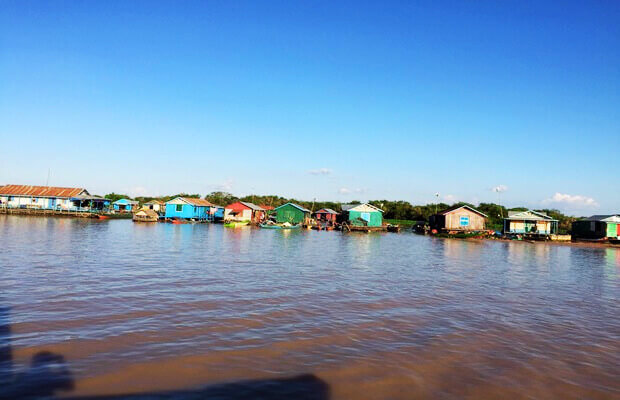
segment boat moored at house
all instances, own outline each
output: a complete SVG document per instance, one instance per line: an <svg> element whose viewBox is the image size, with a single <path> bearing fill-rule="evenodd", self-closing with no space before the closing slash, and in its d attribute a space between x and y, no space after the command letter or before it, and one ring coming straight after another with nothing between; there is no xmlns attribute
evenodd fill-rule
<svg viewBox="0 0 620 400"><path fill-rule="evenodd" d="M112 203L113 209L118 212L121 213L131 213L135 211L139 208L139 202L137 201L132 200L124 198L116 201Z"/></svg>
<svg viewBox="0 0 620 400"><path fill-rule="evenodd" d="M266 211L261 207L249 202L238 201L234 203L227 205L224 212L224 220L227 221L239 222L246 221L256 224L263 222L266 217Z"/></svg>
<svg viewBox="0 0 620 400"><path fill-rule="evenodd" d="M548 237L557 233L559 221L539 211L527 210L525 211L508 211L508 217L504 218L503 233L508 236L514 236L519 235L529 237Z"/></svg>
<svg viewBox="0 0 620 400"><path fill-rule="evenodd" d="M212 209L217 210L217 206L204 199L187 197L178 197L167 202L165 209L165 219L186 220L190 220L204 222L213 220L215 214L211 213Z"/></svg>
<svg viewBox="0 0 620 400"><path fill-rule="evenodd" d="M44 211L61 213L65 212L86 213L97 213L106 212L109 208L110 204L110 200L96 196L92 196L86 189L82 188L55 187L47 186L12 185L0 186L0 209L7 212L19 210Z"/></svg>
<svg viewBox="0 0 620 400"><path fill-rule="evenodd" d="M467 205L456 205L431 216L430 215L429 222L430 229L440 232L469 232L484 231L487 217L487 215Z"/></svg>
<svg viewBox="0 0 620 400"><path fill-rule="evenodd" d="M620 240L620 214L613 214L609 215L594 215L588 218L576 221L572 223L572 240L597 241L610 241L615 242Z"/></svg>
<svg viewBox="0 0 620 400"><path fill-rule="evenodd" d="M275 217L276 223L282 224L283 223L288 223L294 225L300 224L305 225L309 224L310 219L311 211L301 206L294 203L287 203L274 209L275 213Z"/></svg>

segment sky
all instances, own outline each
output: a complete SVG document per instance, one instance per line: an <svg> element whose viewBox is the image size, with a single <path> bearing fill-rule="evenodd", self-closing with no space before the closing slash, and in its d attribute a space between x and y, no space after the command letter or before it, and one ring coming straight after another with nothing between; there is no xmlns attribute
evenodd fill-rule
<svg viewBox="0 0 620 400"><path fill-rule="evenodd" d="M86 187L93 195L112 192L154 196L184 192L205 194L220 190L237 194L274 194L308 200L404 200L418 204L440 201L498 202L510 207L555 208L575 215L620 212L620 2L616 1L359 1L104 1L0 1L0 183Z"/></svg>

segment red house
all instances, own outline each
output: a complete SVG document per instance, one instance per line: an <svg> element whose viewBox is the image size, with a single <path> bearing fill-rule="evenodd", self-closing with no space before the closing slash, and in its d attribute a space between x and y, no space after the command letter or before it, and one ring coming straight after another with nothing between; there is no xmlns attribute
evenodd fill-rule
<svg viewBox="0 0 620 400"><path fill-rule="evenodd" d="M315 214L315 218L319 221L333 223L335 223L337 218L338 214L337 212L329 208L325 208L318 210Z"/></svg>
<svg viewBox="0 0 620 400"><path fill-rule="evenodd" d="M249 221L253 223L257 223L262 221L265 219L266 213L264 209L252 203L239 201L231 204L225 207L224 214L224 221Z"/></svg>

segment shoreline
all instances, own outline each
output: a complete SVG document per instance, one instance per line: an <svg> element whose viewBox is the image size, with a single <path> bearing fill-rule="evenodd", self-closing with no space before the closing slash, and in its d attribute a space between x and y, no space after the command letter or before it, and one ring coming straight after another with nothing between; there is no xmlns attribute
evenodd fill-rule
<svg viewBox="0 0 620 400"><path fill-rule="evenodd" d="M436 237L439 239L445 239L469 241L488 241L492 242L515 243L542 245L564 246L582 248L609 248L620 249L620 244L593 242L569 241L547 241L525 240L516 240L497 238L456 238ZM434 237L431 235L425 235L427 236Z"/></svg>

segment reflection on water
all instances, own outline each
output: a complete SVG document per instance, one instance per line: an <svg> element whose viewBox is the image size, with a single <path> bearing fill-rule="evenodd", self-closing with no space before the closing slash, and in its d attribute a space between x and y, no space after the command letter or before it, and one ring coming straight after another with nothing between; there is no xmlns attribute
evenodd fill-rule
<svg viewBox="0 0 620 400"><path fill-rule="evenodd" d="M613 398L619 396L620 335L618 308L620 250L607 248L581 248L524 243L435 239L408 234L342 234L334 232L260 230L251 228L226 229L219 225L134 224L130 221L92 221L0 216L0 383L9 382L15 393L23 395L25 386L82 396L135 393L203 398L303 398L313 399L510 398Z"/></svg>

